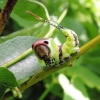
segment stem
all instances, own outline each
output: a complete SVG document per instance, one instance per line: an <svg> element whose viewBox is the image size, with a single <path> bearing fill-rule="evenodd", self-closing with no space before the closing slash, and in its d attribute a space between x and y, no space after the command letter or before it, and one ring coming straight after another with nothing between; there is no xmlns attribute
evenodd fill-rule
<svg viewBox="0 0 100 100"><path fill-rule="evenodd" d="M53 81L50 85L44 92L40 97L38 100L44 100L44 99L47 95L51 89L54 85Z"/></svg>
<svg viewBox="0 0 100 100"><path fill-rule="evenodd" d="M60 23L64 18L67 12L67 9L65 9L59 18L57 22L58 23ZM54 26L44 37L45 38L50 38L53 34L53 30L54 32L55 28Z"/></svg>
<svg viewBox="0 0 100 100"><path fill-rule="evenodd" d="M33 52L31 48L29 49L25 52L18 56L12 60L8 62L3 65L2 66L2 67L6 67L6 68L14 64L20 60L24 58Z"/></svg>
<svg viewBox="0 0 100 100"><path fill-rule="evenodd" d="M12 13L13 8L17 2L19 0L7 0L6 4L5 5L0 14L0 36L1 34L2 33L5 26L9 18L11 11Z"/></svg>

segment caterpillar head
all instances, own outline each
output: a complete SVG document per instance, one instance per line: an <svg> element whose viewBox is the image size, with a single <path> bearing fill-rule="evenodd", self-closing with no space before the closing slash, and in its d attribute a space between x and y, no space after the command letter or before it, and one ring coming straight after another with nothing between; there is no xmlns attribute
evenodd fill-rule
<svg viewBox="0 0 100 100"><path fill-rule="evenodd" d="M50 59L50 50L48 46L49 42L48 39L41 39L37 41L32 45L32 48L34 51L36 55L39 59L44 60Z"/></svg>
<svg viewBox="0 0 100 100"><path fill-rule="evenodd" d="M59 48L57 44L56 46L56 44L53 40L52 38L43 38L45 39L41 39L37 41L32 45L32 49L33 49L35 55L40 59L44 61L47 66L53 66L59 63Z"/></svg>

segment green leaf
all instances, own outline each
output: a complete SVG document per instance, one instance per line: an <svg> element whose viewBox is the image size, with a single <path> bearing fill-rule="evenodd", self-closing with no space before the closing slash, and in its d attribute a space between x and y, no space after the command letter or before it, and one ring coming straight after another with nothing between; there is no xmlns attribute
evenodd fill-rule
<svg viewBox="0 0 100 100"><path fill-rule="evenodd" d="M0 0L0 8L4 8L3 7L6 2L6 0Z"/></svg>
<svg viewBox="0 0 100 100"><path fill-rule="evenodd" d="M60 85L58 84L54 84L53 88L51 88L50 92L57 96L61 98L63 97L63 92Z"/></svg>
<svg viewBox="0 0 100 100"><path fill-rule="evenodd" d="M37 1L33 0L28 0L30 1L26 0L18 0L18 1L15 7L14 8L13 13L12 11L11 17L16 21L17 21L20 26L25 27L31 26L36 23L34 23L35 20L35 22L38 20L34 19L36 18L31 15L27 13L26 12L26 11L30 11L38 15L38 16L42 16L41 17L46 19L47 18L49 17L48 12L45 6L41 3Z"/></svg>
<svg viewBox="0 0 100 100"><path fill-rule="evenodd" d="M0 85L0 91L1 89L0 96L0 100L1 100L5 93L6 89L5 87Z"/></svg>
<svg viewBox="0 0 100 100"><path fill-rule="evenodd" d="M43 23L39 23L37 24L36 24L33 26L26 28L23 29L19 31L14 32L9 35L0 37L0 43L2 43L8 40L9 39L11 39L17 36L30 36L39 37L43 37L46 33L47 35L47 33L49 29L50 25L48 25Z"/></svg>
<svg viewBox="0 0 100 100"><path fill-rule="evenodd" d="M66 16L62 22L62 25L67 28L71 29L77 33L79 37L82 33L83 33L85 29L84 28L82 24L78 21L73 18L72 18L69 16L67 16L67 18Z"/></svg>
<svg viewBox="0 0 100 100"><path fill-rule="evenodd" d="M19 86L13 73L6 68L0 67L0 100L2 98L6 90L6 89L15 87Z"/></svg>
<svg viewBox="0 0 100 100"><path fill-rule="evenodd" d="M76 76L76 77L74 77L71 79L71 83L78 91L81 91L81 92L84 95L84 97L88 98L88 100L89 100L89 94L88 94L86 87L80 78ZM87 99L86 100L87 100Z"/></svg>
<svg viewBox="0 0 100 100"><path fill-rule="evenodd" d="M31 48L31 47L34 42L34 41L38 40L36 38L29 36L20 36L18 37L17 37L13 39L9 40L4 43L3 42L0 46L0 66L2 66L8 62L10 62L15 58L16 58L22 54L23 53L30 48ZM17 80L25 78L31 76L37 72L38 70L42 68L39 63L37 57L35 57L33 53L31 54L28 55L28 56L21 60L9 67L9 71L10 69L14 74L17 79Z"/></svg>
<svg viewBox="0 0 100 100"><path fill-rule="evenodd" d="M74 85L70 83L69 79L63 74L60 74L58 78L59 82L62 87L64 91L64 96L63 100L90 100L88 98L83 95L82 91L78 90Z"/></svg>
<svg viewBox="0 0 100 100"><path fill-rule="evenodd" d="M84 83L85 84L91 88L97 88L95 89L100 90L100 79L99 78L95 73L88 69L84 67L73 67L70 69L71 68L67 68L67 75L71 76L72 77L76 76L80 78ZM95 81L94 82L94 80L95 80Z"/></svg>
<svg viewBox="0 0 100 100"><path fill-rule="evenodd" d="M86 22L85 24L84 22L85 28L86 26L87 32L89 34L87 34L90 39L91 39L95 37L99 34L98 30L99 30L95 24L92 24L88 22Z"/></svg>

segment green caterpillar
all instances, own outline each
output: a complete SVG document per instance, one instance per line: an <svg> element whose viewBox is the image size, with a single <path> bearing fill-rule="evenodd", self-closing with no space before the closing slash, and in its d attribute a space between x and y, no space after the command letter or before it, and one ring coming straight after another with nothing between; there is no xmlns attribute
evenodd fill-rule
<svg viewBox="0 0 100 100"><path fill-rule="evenodd" d="M44 20L44 19L29 11L26 11L36 17L36 19L37 19L44 22L48 23L53 26L62 31L62 32L66 38L66 42L65 40L64 44L60 45L60 46L56 44L52 38L44 38L37 41L32 45L32 48L35 54L39 59L44 61L47 67L48 66L58 66L63 63L67 61L69 61L70 58L74 55L78 53L79 53L80 49L79 51L79 42L77 34L73 31L69 29L65 28L54 21L48 20Z"/></svg>

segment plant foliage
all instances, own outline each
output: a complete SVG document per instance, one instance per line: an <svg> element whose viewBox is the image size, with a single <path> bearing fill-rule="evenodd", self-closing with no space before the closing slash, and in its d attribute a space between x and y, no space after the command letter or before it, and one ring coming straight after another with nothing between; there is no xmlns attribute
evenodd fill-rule
<svg viewBox="0 0 100 100"><path fill-rule="evenodd" d="M35 18L27 13L25 12L28 10L32 12L45 19L49 18L55 21L56 21L65 9L66 7L68 10L67 14L63 20L62 19L61 25L67 28L74 30L77 34L79 38L80 43L80 47L84 45L89 41L99 35L100 21L100 16L99 12L100 8L100 1L98 0L41 0L41 2L32 0L26 1L28 0L18 0L18 1L11 14L10 18L4 31L2 35L5 35L0 37L0 66L2 66L6 64L6 62L9 62L20 55L28 49L32 47L31 46L37 38L42 38L46 36L44 35L47 35L51 29L51 27L45 23L37 21ZM100 65L100 45L99 45L89 50L91 51L87 52L82 56L79 59L75 60L73 67L67 68L69 67L67 67L56 72L51 75L47 78L38 83L27 90L23 93L23 97L22 100L27 100L31 99L38 100L88 100L100 100L100 69L99 71ZM15 77L19 80L25 78L27 78L33 75L39 70L41 69L41 67L36 57L32 54L30 54L25 57L25 58L10 66L8 69L14 73ZM52 35L51 36L58 44L62 44L65 40L65 38L61 32L61 31L55 29ZM1 0L0 5L1 10L7 0Z"/></svg>

